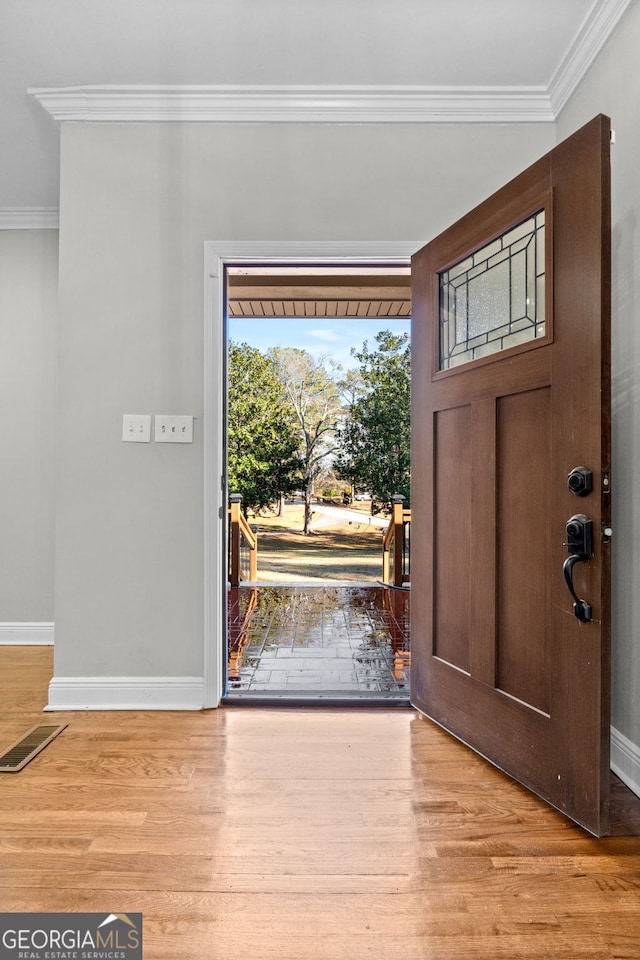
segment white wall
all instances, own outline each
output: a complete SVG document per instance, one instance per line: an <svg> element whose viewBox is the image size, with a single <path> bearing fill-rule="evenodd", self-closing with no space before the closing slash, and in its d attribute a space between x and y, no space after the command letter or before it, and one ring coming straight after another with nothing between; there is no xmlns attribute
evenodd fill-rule
<svg viewBox="0 0 640 960"><path fill-rule="evenodd" d="M416 248L550 148L556 142L554 125L510 125L140 124L63 124L61 193L59 450L57 484L55 687L64 692L66 678L144 677L182 678L203 676L203 468L202 419L197 420L194 445L123 444L120 439L122 413L190 413L201 419L203 402L203 245L206 240L416 240Z"/></svg>
<svg viewBox="0 0 640 960"><path fill-rule="evenodd" d="M0 641L14 636L13 624L51 624L53 617L54 488L53 484L55 347L57 331L57 295L58 233L52 230L0 230L0 410L0 449L2 453L0 482Z"/></svg>
<svg viewBox="0 0 640 960"><path fill-rule="evenodd" d="M637 60L640 47L640 5L634 4L629 9L596 62L559 119L558 138L563 139L597 113L610 115L617 142L612 147L612 330L613 458L612 490L614 515L613 564L613 654L612 725L620 733L636 778L640 775L640 594L640 486L637 481L640 465L640 329L638 325L638 310L640 306L640 178L638 174L640 151L640 85Z"/></svg>

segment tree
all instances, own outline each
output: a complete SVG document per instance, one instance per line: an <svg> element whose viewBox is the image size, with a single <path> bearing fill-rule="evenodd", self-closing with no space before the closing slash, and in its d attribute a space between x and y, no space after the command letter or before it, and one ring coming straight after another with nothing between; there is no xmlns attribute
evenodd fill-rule
<svg viewBox="0 0 640 960"><path fill-rule="evenodd" d="M228 355L228 478L229 490L242 494L244 510L258 510L299 486L302 465L297 452L298 448L297 422L292 408L285 396L273 359L245 343L240 344L230 341Z"/></svg>
<svg viewBox="0 0 640 960"><path fill-rule="evenodd" d="M356 440L355 434L356 430L355 425L351 418L351 413L357 401L361 399L366 392L366 388L359 370L348 369L344 377L338 383L343 405L347 413L342 419L338 431L337 439L339 444L343 444L343 454L339 456L336 464L337 476L349 483L350 491L346 500L352 504L355 493L355 488L358 482L358 477L349 472L352 464L351 460L347 461L344 455L344 446L347 436L352 437L354 444Z"/></svg>
<svg viewBox="0 0 640 960"><path fill-rule="evenodd" d="M335 451L335 438L338 421L342 410L338 387L328 368L330 364L327 358L314 359L307 351L296 348L275 348L269 353L276 364L281 382L297 419L299 440L298 453L303 465L302 472L302 486L304 493L304 516L303 533L308 535L312 516L311 504L315 481L324 463Z"/></svg>
<svg viewBox="0 0 640 960"><path fill-rule="evenodd" d="M359 352L353 349L352 353L360 363L359 375L361 387L353 390L354 379L351 384L351 400L348 414L341 426L338 435L340 450L336 463L338 475L369 491L373 497L372 512L379 505L389 506L393 495L399 493L410 499L410 348L407 334L394 334L387 330L376 334L377 349L369 350L366 340Z"/></svg>

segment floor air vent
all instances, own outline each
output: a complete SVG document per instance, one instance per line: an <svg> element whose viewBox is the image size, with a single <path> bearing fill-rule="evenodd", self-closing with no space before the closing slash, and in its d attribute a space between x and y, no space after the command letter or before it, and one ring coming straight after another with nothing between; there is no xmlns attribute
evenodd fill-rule
<svg viewBox="0 0 640 960"><path fill-rule="evenodd" d="M0 755L0 772L18 772L60 733L68 724L57 725L43 724L32 728L9 748Z"/></svg>

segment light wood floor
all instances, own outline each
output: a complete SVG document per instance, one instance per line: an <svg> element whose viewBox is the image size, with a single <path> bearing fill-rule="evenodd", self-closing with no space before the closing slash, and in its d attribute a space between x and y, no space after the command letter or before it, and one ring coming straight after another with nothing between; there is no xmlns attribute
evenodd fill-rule
<svg viewBox="0 0 640 960"><path fill-rule="evenodd" d="M52 715L70 726L19 774L0 774L0 910L5 911L143 912L146 960L518 960L619 960L640 958L640 838L592 839L427 721L408 710L282 710L227 708L203 713L73 713ZM50 648L0 648L0 747L4 748L34 723L53 718L41 713L52 665Z"/></svg>

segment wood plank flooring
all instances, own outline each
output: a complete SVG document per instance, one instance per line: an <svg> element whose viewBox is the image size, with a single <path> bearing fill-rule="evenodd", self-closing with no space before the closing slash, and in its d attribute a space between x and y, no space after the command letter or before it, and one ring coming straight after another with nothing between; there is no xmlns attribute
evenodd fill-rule
<svg viewBox="0 0 640 960"><path fill-rule="evenodd" d="M226 708L202 713L55 713L70 726L19 774L0 774L0 900L2 911L143 912L145 960L503 960L637 960L640 956L640 838L624 837L595 840L411 710L286 710ZM51 668L51 648L0 648L0 748L9 744L42 716Z"/></svg>

